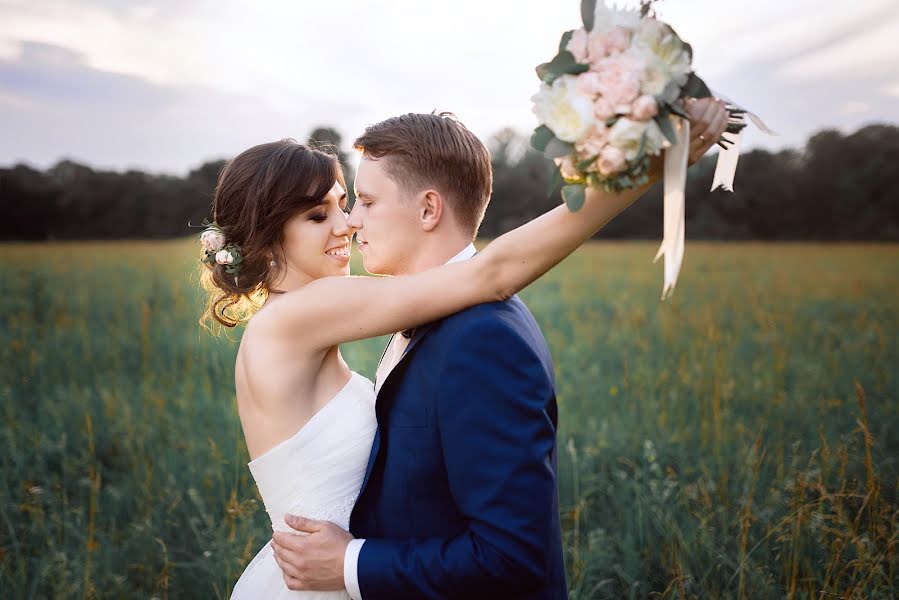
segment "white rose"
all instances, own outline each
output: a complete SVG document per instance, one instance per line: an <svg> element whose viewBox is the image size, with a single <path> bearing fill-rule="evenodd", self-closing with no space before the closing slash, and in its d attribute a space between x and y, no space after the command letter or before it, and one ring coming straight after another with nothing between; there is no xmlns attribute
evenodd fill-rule
<svg viewBox="0 0 899 600"><path fill-rule="evenodd" d="M609 129L609 143L622 151L628 161L636 160L644 132L646 133L646 139L644 150L646 154L654 155L659 153L662 148L666 146L667 141L655 121L640 122L625 118L621 118Z"/></svg>
<svg viewBox="0 0 899 600"><path fill-rule="evenodd" d="M594 23L593 32L604 32L616 26L631 30L635 30L639 26L641 19L639 11L624 10L620 9L616 10L612 10L606 5L604 0L600 0L596 5L594 16Z"/></svg>
<svg viewBox="0 0 899 600"><path fill-rule="evenodd" d="M210 228L202 233L200 239L201 243L206 251L211 251L216 252L220 250L224 247L225 241L223 234Z"/></svg>
<svg viewBox="0 0 899 600"><path fill-rule="evenodd" d="M550 128L558 139L567 142L574 142L586 135L592 128L596 121L594 113L592 100L578 92L577 77L572 75L563 75L555 80L551 86L543 84L537 94L531 98L534 103L533 109L540 122Z"/></svg>
<svg viewBox="0 0 899 600"><path fill-rule="evenodd" d="M219 264L225 265L232 264L234 260L234 258L230 252L224 249L217 252L215 256L216 262Z"/></svg>
<svg viewBox="0 0 899 600"><path fill-rule="evenodd" d="M651 19L647 19L635 36L630 51L644 60L646 66L642 78L641 92L655 97L662 101L672 102L677 98L681 87L685 84L691 69L691 60L685 46L668 26Z"/></svg>
<svg viewBox="0 0 899 600"><path fill-rule="evenodd" d="M641 20L638 28L637 28L632 42L636 45L640 45L652 48L657 44L668 31L668 29L665 24L653 18L646 18Z"/></svg>

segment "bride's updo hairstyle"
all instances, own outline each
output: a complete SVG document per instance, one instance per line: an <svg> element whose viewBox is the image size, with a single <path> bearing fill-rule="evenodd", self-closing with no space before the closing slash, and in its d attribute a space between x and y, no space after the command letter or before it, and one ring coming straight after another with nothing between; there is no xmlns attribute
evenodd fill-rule
<svg viewBox="0 0 899 600"><path fill-rule="evenodd" d="M282 276L285 266L283 243L283 232L286 221L296 214L318 205L331 189L336 181L345 187L342 171L336 156L298 143L292 138L251 147L227 163L219 175L213 199L212 218L224 234L224 246L238 246L242 259L236 273L229 272L227 264L201 263L201 282L208 295L207 307L199 322L207 328L215 322L231 329L246 320L259 309L271 293L280 291L271 288Z"/></svg>

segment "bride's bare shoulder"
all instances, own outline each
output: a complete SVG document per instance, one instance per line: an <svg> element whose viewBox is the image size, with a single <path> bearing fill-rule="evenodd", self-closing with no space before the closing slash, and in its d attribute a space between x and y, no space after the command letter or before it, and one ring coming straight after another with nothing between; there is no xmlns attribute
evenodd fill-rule
<svg viewBox="0 0 899 600"><path fill-rule="evenodd" d="M314 391L322 360L321 353L310 349L299 336L288 334L277 318L276 304L261 308L246 324L237 354L234 375L238 410L250 455L255 456L295 433L314 411L316 398Z"/></svg>

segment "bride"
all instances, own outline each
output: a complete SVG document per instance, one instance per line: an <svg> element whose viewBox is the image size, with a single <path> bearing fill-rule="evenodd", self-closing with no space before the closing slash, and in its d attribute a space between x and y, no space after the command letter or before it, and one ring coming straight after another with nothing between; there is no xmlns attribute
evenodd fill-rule
<svg viewBox="0 0 899 600"><path fill-rule="evenodd" d="M237 406L250 458L249 466L275 531L294 532L283 520L287 512L333 522L347 530L350 514L363 480L376 427L374 386L371 381L352 371L340 354L338 344L387 334L428 323L480 303L505 300L554 267L647 189L631 190L616 195L589 189L584 206L574 215L563 205L494 240L473 258L410 275L390 277L350 277L351 227L348 222L346 185L335 157L289 140L252 146L228 163L220 175L213 200L214 224L201 237L206 250L203 279L211 297L203 320L231 327L247 322L234 366ZM347 591L299 592L289 590L270 544L266 544L249 564L234 588L232 598L349 598ZM722 116L706 124L710 140L693 143L691 160L698 159L718 137L726 119ZM714 102L718 117L725 114L722 106Z"/></svg>

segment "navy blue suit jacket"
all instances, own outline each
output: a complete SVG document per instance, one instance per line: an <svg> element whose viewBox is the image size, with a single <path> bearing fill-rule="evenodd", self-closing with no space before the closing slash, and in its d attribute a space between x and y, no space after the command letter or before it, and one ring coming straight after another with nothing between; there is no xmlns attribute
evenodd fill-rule
<svg viewBox="0 0 899 600"><path fill-rule="evenodd" d="M358 560L358 578L363 598L390 600L405 598L478 598L567 599L561 540L556 461L557 408L551 358L543 336L528 309L516 296L507 301L479 305L415 330L402 358L381 386L377 401L378 428L362 490L351 516L350 531L358 538L366 538Z"/></svg>

